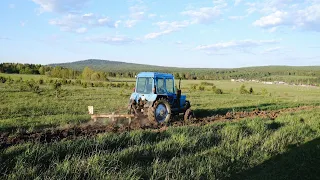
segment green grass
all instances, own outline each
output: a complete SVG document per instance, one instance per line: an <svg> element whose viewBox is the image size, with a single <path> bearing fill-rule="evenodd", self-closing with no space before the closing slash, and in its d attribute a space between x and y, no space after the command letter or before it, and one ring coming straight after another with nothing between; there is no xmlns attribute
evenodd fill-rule
<svg viewBox="0 0 320 180"><path fill-rule="evenodd" d="M319 161L320 134L319 109L309 111L284 114L274 121L263 119L244 120L239 122L216 123L200 127L188 127L170 128L163 133L159 133L146 130L136 131L119 134L109 133L101 135L95 138L86 138L70 141L65 141L48 144L23 144L8 148L0 154L1 172L5 174L4 178L14 179L26 178L77 179L87 178L92 179L214 179L254 179L261 177L268 179L313 179L318 177L319 173L317 169Z"/></svg>
<svg viewBox="0 0 320 180"><path fill-rule="evenodd" d="M243 120L238 122L221 122L199 127L190 126L171 128L161 133L148 130L141 130L123 133L105 133L93 138L85 137L74 140L65 140L58 142L41 144L37 143L25 143L13 146L0 151L0 178L11 179L142 179L262 179L315 179L319 177L318 165L320 161L320 140L320 108L282 114L274 121L260 118ZM70 124L77 124L89 121L90 117L87 113L87 106L93 105L97 113L120 112L126 112L126 106L132 90L121 88L91 87L85 88L78 85L63 85L58 97L50 85L40 85L41 93L36 93L31 91L21 92L18 84L0 84L0 132L10 132L15 133L23 130L32 131L45 128L64 126ZM256 83L245 83L247 89L254 88L254 94L239 94L241 83L226 81L207 81L222 89L225 94L215 94L212 90L210 85L205 86L205 91L191 90L192 84L199 84L205 81L182 81L182 92L186 93L197 116L201 117L219 114L224 114L229 111L252 110L256 108L268 110L273 110L304 105L314 105L319 106L320 98L319 88L278 85L267 85ZM22 76L23 79L37 79L37 76ZM20 79L19 75L14 77Z"/></svg>

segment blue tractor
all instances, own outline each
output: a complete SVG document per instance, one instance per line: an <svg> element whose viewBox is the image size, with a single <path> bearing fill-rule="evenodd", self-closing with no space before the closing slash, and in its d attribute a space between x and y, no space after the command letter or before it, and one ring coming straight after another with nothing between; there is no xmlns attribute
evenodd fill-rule
<svg viewBox="0 0 320 180"><path fill-rule="evenodd" d="M172 74L153 72L140 72L136 77L136 85L134 91L131 96L128 107L128 113L138 115L136 116L143 115L147 116L149 121L159 123L165 123L169 122L172 117L183 113L184 117L184 120L188 120L194 117L190 107L191 107L190 102L186 99L186 95L181 94L180 86L181 78L179 81L179 88L176 87L175 82L174 76Z"/></svg>

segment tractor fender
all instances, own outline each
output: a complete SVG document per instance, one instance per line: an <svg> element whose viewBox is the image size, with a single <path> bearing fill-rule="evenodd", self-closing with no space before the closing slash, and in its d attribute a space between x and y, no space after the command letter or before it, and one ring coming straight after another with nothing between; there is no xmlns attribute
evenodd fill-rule
<svg viewBox="0 0 320 180"><path fill-rule="evenodd" d="M154 105L154 104L157 100L162 98L163 99L168 99L168 96L166 95L161 95L153 94L156 96L154 97L153 98L149 100L147 99L148 100L144 106L145 107L150 107Z"/></svg>

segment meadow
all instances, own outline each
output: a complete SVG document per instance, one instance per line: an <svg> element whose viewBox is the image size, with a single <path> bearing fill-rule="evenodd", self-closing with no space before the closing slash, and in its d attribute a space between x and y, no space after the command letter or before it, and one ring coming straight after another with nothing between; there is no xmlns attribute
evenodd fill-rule
<svg viewBox="0 0 320 180"><path fill-rule="evenodd" d="M237 111L251 111L258 108L262 110L276 110L293 107L304 106L310 106L308 110L283 113L274 120L266 118L247 118L240 121L219 122L201 126L170 127L164 132L155 132L151 130L139 130L121 133L108 133L100 134L95 137L80 137L74 140L65 140L49 143L26 142L0 150L0 177L6 179L78 179L82 178L99 179L255 179L315 179L320 177L317 165L320 161L319 155L320 141L320 124L319 119L320 89L316 87L308 87L277 85L268 85L251 82L240 83L228 81L182 80L182 93L186 94L198 118ZM90 117L87 112L87 106L93 105L96 112L101 113L118 112L123 114L126 110L134 79L112 79L114 82L77 82L73 79L56 89L53 82L60 79L37 75L16 75L0 74L0 76L12 78L13 82L0 83L0 133L8 133L14 135L23 132L31 132L48 128L56 128L80 124L90 121ZM240 94L240 86L244 84L247 91L252 87L253 93ZM217 88L222 90L222 94L215 93ZM28 86L28 82L32 82L36 85Z"/></svg>

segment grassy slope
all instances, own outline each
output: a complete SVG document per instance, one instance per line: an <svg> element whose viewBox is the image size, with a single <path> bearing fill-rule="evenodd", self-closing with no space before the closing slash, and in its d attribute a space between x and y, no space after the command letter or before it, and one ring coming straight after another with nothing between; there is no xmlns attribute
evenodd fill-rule
<svg viewBox="0 0 320 180"><path fill-rule="evenodd" d="M104 134L96 138L57 142L50 144L25 144L11 147L1 152L0 157L1 162L0 171L5 174L5 178L25 178L80 179L86 178L93 179L222 179L235 179L316 179L320 176L318 169L319 160L320 134L320 111L318 109L304 112L294 112L282 115L274 121L263 119L246 120L238 122L218 123L200 127L190 127L170 128L166 131L161 133L152 132L147 130L130 132L119 134Z"/></svg>
<svg viewBox="0 0 320 180"><path fill-rule="evenodd" d="M78 123L88 121L89 117L87 114L87 106L94 105L96 113L110 113L116 111L125 113L128 100L132 90L119 88L92 87L84 88L81 86L75 86L63 85L61 94L59 98L55 98L56 95L51 86L45 85L39 87L44 91L39 94L31 92L19 92L19 84L14 84L10 86L6 84L0 84L0 92L2 96L0 107L0 117L1 121L0 128L0 132L9 130L14 132L20 129L25 129L31 131L37 128L62 126L69 123ZM225 94L217 95L213 93L210 86L206 86L206 91L190 90L192 84L200 84L201 81L182 81L182 92L187 95L197 116L201 117L219 114L224 114L229 111L246 110L250 111L255 108L268 109L276 109L288 107L293 107L304 104L309 105L317 105L320 101L320 92L318 88L295 87L280 85L266 85L255 83L246 83L247 88L252 87L256 93L261 93L262 89L266 89L268 93L265 95L239 95L239 88L241 83L233 83L229 81L206 81L209 82L214 82L217 87L222 89ZM31 78L28 76L23 76L23 78Z"/></svg>
<svg viewBox="0 0 320 180"><path fill-rule="evenodd" d="M319 108L313 110L283 114L274 121L263 119L246 120L238 122L218 123L201 127L189 127L169 128L166 132L159 133L148 131L136 131L119 134L103 134L96 138L87 138L71 141L64 141L48 144L25 143L0 151L0 171L2 177L11 179L20 178L50 178L55 179L68 178L125 179L133 178L158 179L172 178L177 179L226 179L255 179L263 177L267 179L315 179L319 176L318 167L319 161L320 113ZM0 84L0 131L18 131L21 127L31 131L35 128L62 126L68 123L84 122L88 120L87 105L94 105L97 112L110 112L118 110L124 110L130 94L130 90L115 88L84 88L80 86L62 86L63 90L60 97L56 98L54 93L48 85L41 86L43 92L39 94L28 92L19 92L19 85ZM269 92L265 95L242 95L238 94L241 83L233 83L229 81L211 81L226 94L217 95L208 90L212 87L207 86L205 91L191 91L190 86L195 83L200 84L201 81L182 81L183 92L187 94L198 116L212 115L234 110L251 110L257 107L264 109L275 109L298 106L302 104L313 105L319 105L320 99L320 93L319 88L312 88L277 85L266 85L255 83L246 83L247 88L252 86L256 93L260 93L264 87Z"/></svg>

